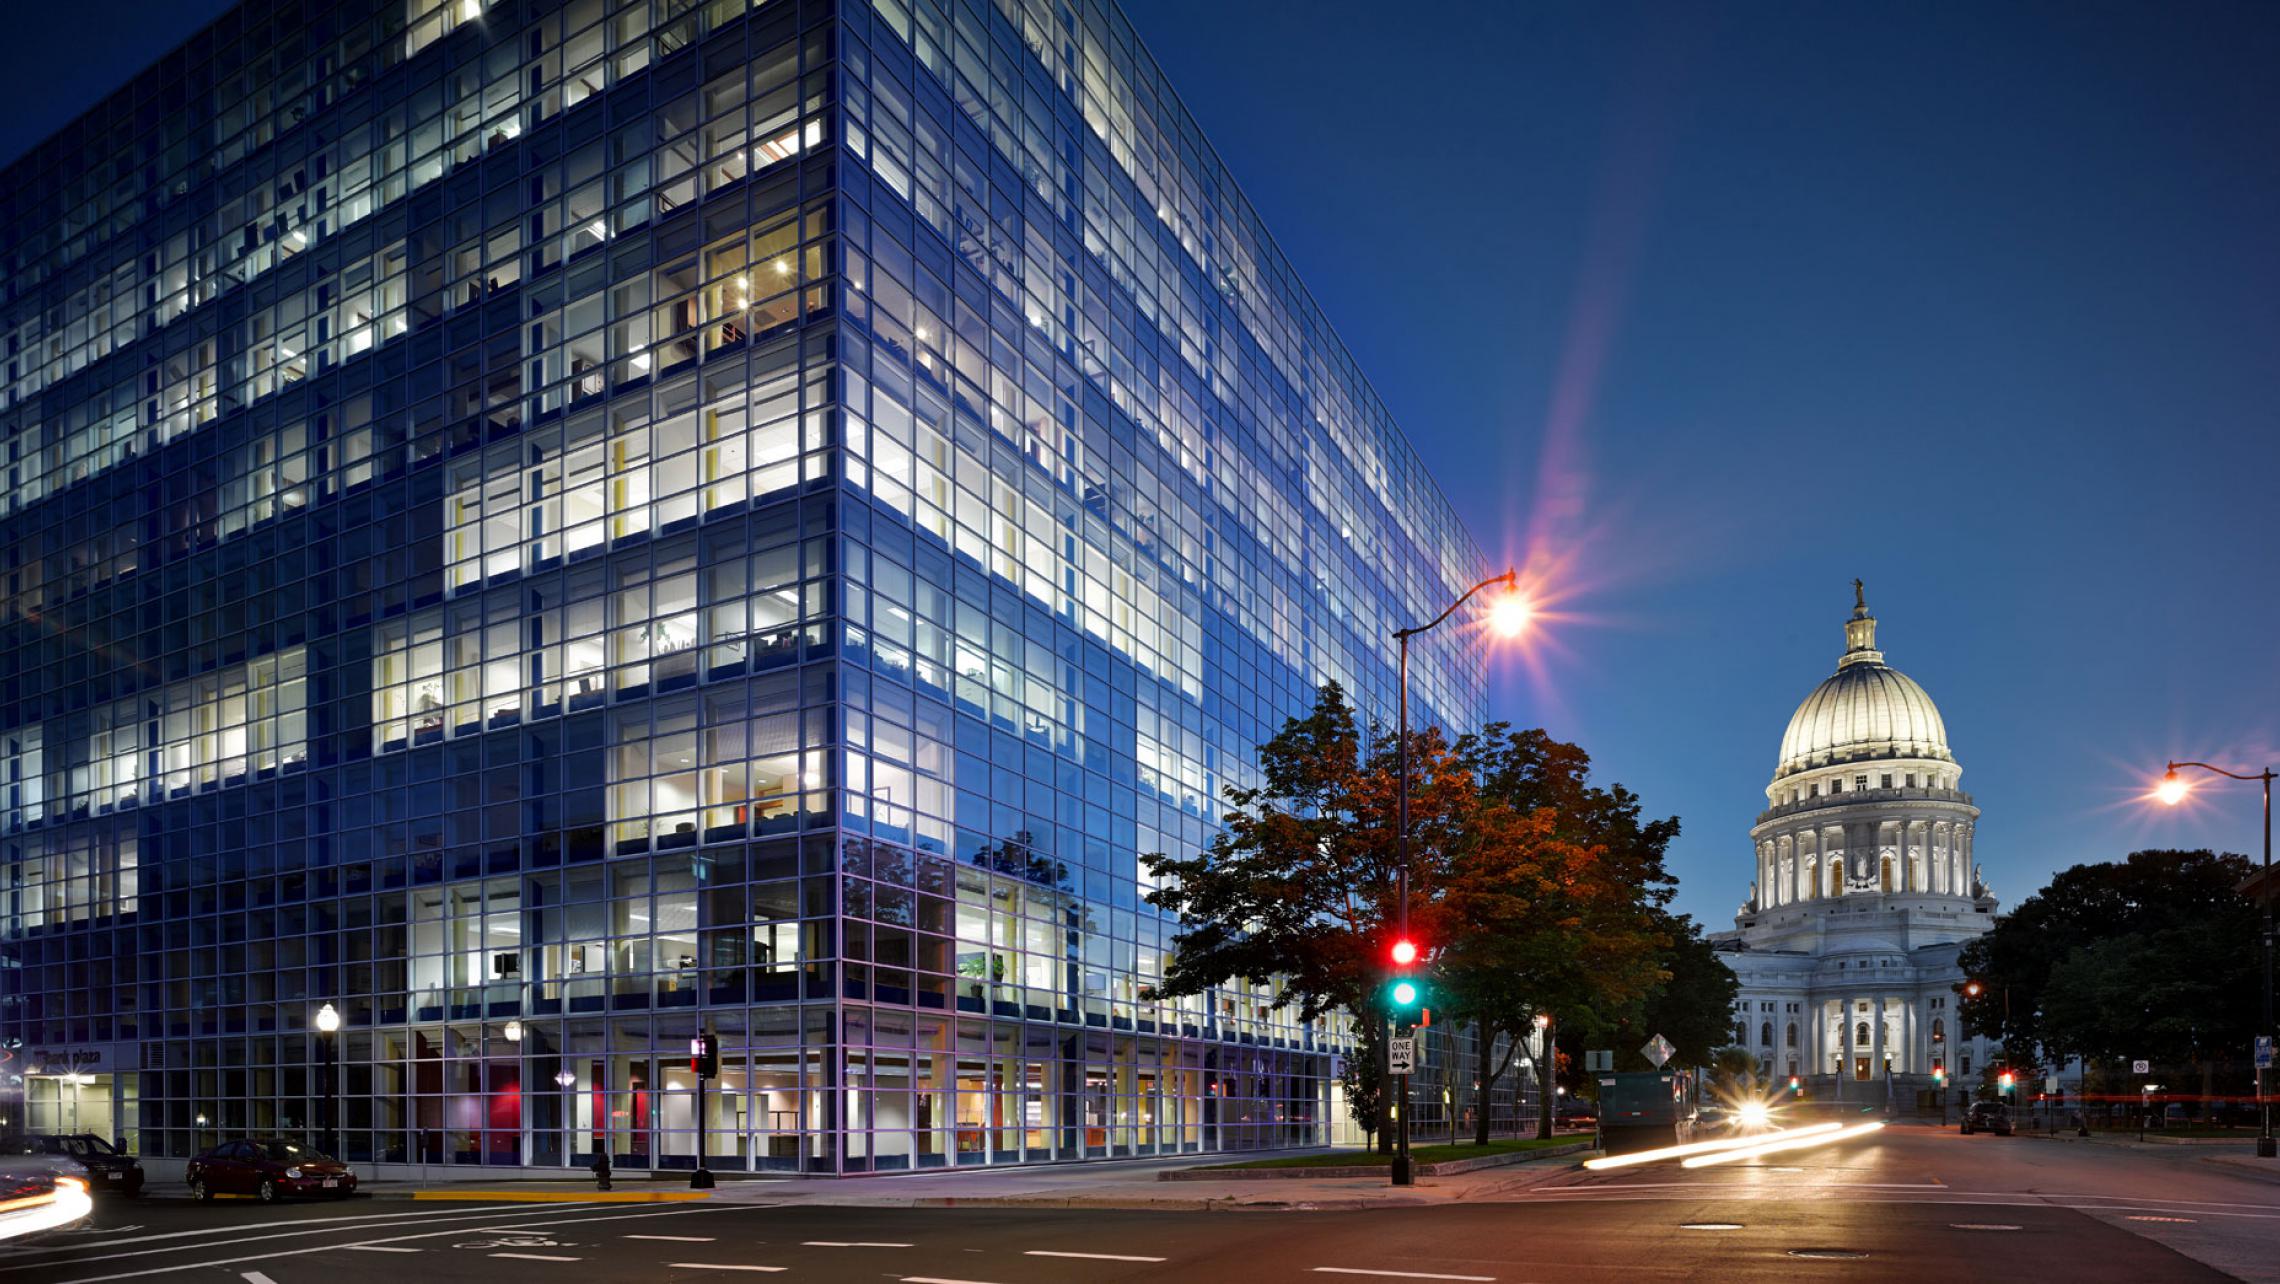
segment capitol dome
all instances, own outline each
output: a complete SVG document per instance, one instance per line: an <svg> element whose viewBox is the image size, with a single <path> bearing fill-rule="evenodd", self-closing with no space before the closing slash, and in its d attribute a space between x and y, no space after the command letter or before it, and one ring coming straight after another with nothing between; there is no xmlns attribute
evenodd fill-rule
<svg viewBox="0 0 2280 1284"><path fill-rule="evenodd" d="M1856 606L1846 625L1847 647L1837 671L1806 697L1792 716L1783 737L1775 781L1817 768L1883 759L1927 760L1953 764L1941 715L1929 695L1915 681L1884 663L1882 652L1875 649L1875 618L1868 613L1860 586L1856 580Z"/></svg>

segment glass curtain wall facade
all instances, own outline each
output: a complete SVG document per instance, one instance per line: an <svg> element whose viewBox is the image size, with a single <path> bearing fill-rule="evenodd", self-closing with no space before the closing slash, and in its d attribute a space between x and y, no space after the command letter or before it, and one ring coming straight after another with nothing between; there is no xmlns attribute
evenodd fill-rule
<svg viewBox="0 0 2280 1284"><path fill-rule="evenodd" d="M1013 0L364 0L243 5L7 171L0 514L0 1013L11 1124L111 1132L161 1160L246 1132L332 1137L349 1159L384 1165L689 1167L703 1141L714 1168L839 1173L1317 1144L1340 1122L1337 1023L1297 1024L1266 986L1171 1002L1150 994L1175 928L1147 906L1141 854L1208 843L1222 786L1253 780L1254 748L1334 678L1368 711L1392 709L1389 630L1429 615L1481 574L1481 557L1116 9ZM1477 724L1485 685L1477 653L1424 647L1411 675L1421 720ZM688 1044L706 1029L720 1037L722 1074L695 1110Z"/></svg>

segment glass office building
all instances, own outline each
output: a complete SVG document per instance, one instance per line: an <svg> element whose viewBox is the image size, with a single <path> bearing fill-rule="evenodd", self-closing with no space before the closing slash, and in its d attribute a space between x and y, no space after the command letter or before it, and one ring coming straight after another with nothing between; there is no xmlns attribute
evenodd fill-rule
<svg viewBox="0 0 2280 1284"><path fill-rule="evenodd" d="M1296 1024L1264 987L1167 1002L1150 994L1174 928L1148 906L1141 854L1207 843L1222 786L1252 780L1254 749L1331 679L1391 712L1390 629L1428 617L1482 572L1480 555L1115 7L1012 0L250 0L6 171L0 517L0 898L7 1124L114 1134L161 1161L246 1132L303 1134L372 1165L689 1167L702 1141L715 1169L843 1173L1272 1147L1323 1141L1340 1121L1337 1027ZM1476 724L1484 702L1480 656L1434 644L1413 665L1420 719ZM698 1104L687 1049L701 1030L719 1036L722 1068Z"/></svg>

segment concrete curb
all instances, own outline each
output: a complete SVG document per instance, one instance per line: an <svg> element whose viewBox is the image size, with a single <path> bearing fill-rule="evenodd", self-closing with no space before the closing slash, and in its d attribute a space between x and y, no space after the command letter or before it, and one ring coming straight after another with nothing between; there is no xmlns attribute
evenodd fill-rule
<svg viewBox="0 0 2280 1284"><path fill-rule="evenodd" d="M2021 1132L2015 1135L2021 1138L2107 1146L2132 1149L2152 1147L2236 1146L2251 1144L2255 1138L2178 1138L2149 1135L2141 1139L2134 1134L2094 1134L2089 1137L2082 1137L2070 1132L2051 1134L2035 1132Z"/></svg>
<svg viewBox="0 0 2280 1284"><path fill-rule="evenodd" d="M1186 1198L1095 1196L1037 1196L919 1197L885 1206L935 1208L968 1207L1012 1207L1147 1211L1218 1212L1356 1211L1387 1207L1419 1207L1445 1202L1418 1198L1291 1200L1247 1200L1230 1196ZM830 1200L808 1200L805 1204L827 1204Z"/></svg>
<svg viewBox="0 0 2280 1284"><path fill-rule="evenodd" d="M524 1191L437 1189L423 1189L375 1196L379 1198L426 1201L630 1204L697 1201L710 1198L714 1192L705 1190L653 1191Z"/></svg>
<svg viewBox="0 0 2280 1284"><path fill-rule="evenodd" d="M1339 1179L1387 1176L1388 1165L1341 1165L1325 1166L1245 1169L1235 1168L1201 1168L1170 1170L1155 1174L1158 1182L1290 1180L1299 1179Z"/></svg>
<svg viewBox="0 0 2280 1284"><path fill-rule="evenodd" d="M1425 1176L1450 1176L1483 1169L1508 1166L1535 1161L1567 1157L1592 1151L1596 1144L1588 1140L1580 1140L1563 1145L1464 1160L1449 1161L1423 1167L1418 1171Z"/></svg>
<svg viewBox="0 0 2280 1284"><path fill-rule="evenodd" d="M1338 1179L1386 1177L1387 1165L1298 1166L1275 1168L1225 1168L1201 1167L1161 1171L1155 1177L1160 1182ZM1418 1176L1451 1176L1488 1168L1500 1167L1574 1155L1592 1150L1594 1142L1581 1140L1562 1145L1418 1166Z"/></svg>
<svg viewBox="0 0 2280 1284"><path fill-rule="evenodd" d="M407 1187L359 1190L351 1199L399 1202L592 1203L632 1204L693 1201L711 1198L717 1190L662 1189L597 1191L590 1186L565 1186L559 1189L508 1189L473 1187Z"/></svg>

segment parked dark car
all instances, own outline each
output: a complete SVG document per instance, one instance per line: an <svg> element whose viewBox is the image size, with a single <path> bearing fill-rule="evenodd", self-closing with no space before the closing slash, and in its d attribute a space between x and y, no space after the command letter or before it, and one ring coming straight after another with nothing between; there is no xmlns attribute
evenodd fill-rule
<svg viewBox="0 0 2280 1284"><path fill-rule="evenodd" d="M0 1137L0 1156L43 1156L49 1158L54 1171L83 1178L92 1194L116 1193L131 1196L141 1193L146 1177L139 1161L111 1142L91 1134L37 1134Z"/></svg>
<svg viewBox="0 0 2280 1284"><path fill-rule="evenodd" d="M1556 1121L1560 1126L1576 1128L1589 1128L1598 1125L1599 1111L1596 1103L1576 1098L1565 1098L1560 1101L1555 1112Z"/></svg>
<svg viewBox="0 0 2280 1284"><path fill-rule="evenodd" d="M204 1201L223 1194L252 1195L266 1203L298 1196L346 1197L356 1192L357 1176L349 1165L297 1142L281 1139L252 1139L222 1142L190 1160L184 1177L194 1198Z"/></svg>
<svg viewBox="0 0 2280 1284"><path fill-rule="evenodd" d="M1973 1103L1964 1115L1960 1127L1961 1133L1965 1135L1983 1131L2002 1136L2014 1136L2014 1123L2012 1113L2008 1105L2000 1102L1984 1101Z"/></svg>

